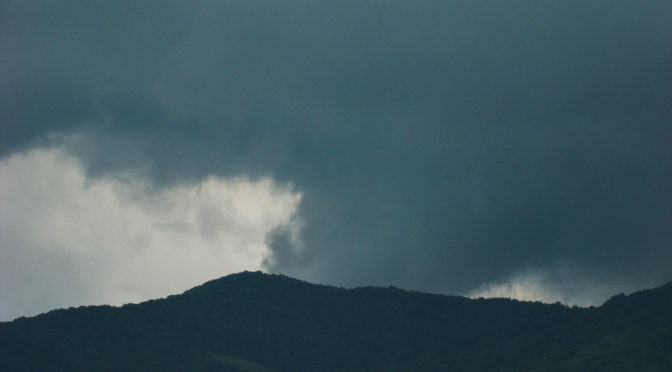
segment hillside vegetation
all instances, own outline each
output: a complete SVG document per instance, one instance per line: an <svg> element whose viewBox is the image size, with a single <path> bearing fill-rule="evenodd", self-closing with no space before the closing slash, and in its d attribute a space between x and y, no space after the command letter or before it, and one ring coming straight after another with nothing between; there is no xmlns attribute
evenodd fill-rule
<svg viewBox="0 0 672 372"><path fill-rule="evenodd" d="M245 272L214 280L175 296L121 307L93 306L56 310L34 317L0 323L0 371L390 371L672 371L672 283L659 288L613 297L600 307L581 308L503 299L476 299L419 293L392 288L367 288L345 289L311 284L279 275Z"/></svg>

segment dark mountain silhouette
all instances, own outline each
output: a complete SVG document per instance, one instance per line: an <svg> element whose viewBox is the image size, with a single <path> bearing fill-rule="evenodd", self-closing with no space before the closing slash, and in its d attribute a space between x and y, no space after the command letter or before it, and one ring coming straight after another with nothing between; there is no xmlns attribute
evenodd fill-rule
<svg viewBox="0 0 672 372"><path fill-rule="evenodd" d="M367 288L345 289L311 284L279 275L245 272L214 280L175 296L121 307L93 306L56 310L34 317L0 323L0 370L9 371L343 371L672 371L672 283L659 288L613 297L600 307L581 308L503 299L479 299L427 294L391 288Z"/></svg>

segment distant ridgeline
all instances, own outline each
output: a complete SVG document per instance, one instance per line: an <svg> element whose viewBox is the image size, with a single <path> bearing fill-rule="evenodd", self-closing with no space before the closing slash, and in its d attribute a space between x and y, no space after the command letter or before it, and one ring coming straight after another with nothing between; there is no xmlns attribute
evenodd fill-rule
<svg viewBox="0 0 672 372"><path fill-rule="evenodd" d="M283 276L244 272L205 283L180 295L123 307L95 306L57 310L34 317L0 323L0 371L415 371L672 371L672 283L659 288L614 297L598 308L571 308L556 304L545 304L502 299L470 299L462 297L424 294L392 288L359 288L350 290L311 284Z"/></svg>

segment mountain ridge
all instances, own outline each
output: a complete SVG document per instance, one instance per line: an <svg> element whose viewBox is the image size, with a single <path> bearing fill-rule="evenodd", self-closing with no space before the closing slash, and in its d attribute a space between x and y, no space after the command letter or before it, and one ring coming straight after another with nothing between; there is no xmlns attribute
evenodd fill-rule
<svg viewBox="0 0 672 372"><path fill-rule="evenodd" d="M11 322L0 323L0 358L9 370L119 370L288 371L443 370L460 371L613 370L668 370L672 365L672 316L668 315L672 299L672 282L657 288L612 297L599 307L582 308L505 299L473 299L412 291L390 287L362 287L349 289L313 284L281 275L256 272L242 272L209 281L177 295L119 307L93 306L54 310L31 318L18 318Z"/></svg>

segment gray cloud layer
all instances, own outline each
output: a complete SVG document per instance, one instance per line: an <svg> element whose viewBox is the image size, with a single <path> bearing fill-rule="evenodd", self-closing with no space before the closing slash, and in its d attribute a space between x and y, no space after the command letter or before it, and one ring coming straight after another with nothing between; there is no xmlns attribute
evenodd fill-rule
<svg viewBox="0 0 672 372"><path fill-rule="evenodd" d="M458 2L420 1L171 1L160 2L96 1L41 2L5 1L2 13L0 156L54 141L54 135L76 135L68 150L82 159L91 175L130 171L147 174L162 185L214 175L272 176L281 183L292 183L303 195L298 217L304 225L298 240L279 229L268 238L275 255L267 261L270 270L335 284L390 284L433 291L463 292L531 270L547 270L562 278L563 273L595 282L619 282L629 289L672 279L672 151L672 68L672 7L668 1Z"/></svg>

